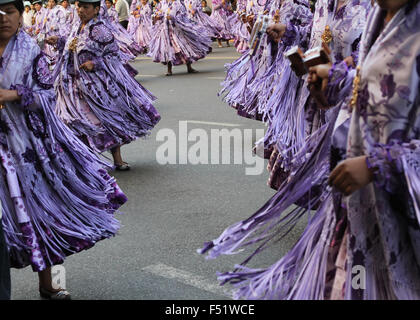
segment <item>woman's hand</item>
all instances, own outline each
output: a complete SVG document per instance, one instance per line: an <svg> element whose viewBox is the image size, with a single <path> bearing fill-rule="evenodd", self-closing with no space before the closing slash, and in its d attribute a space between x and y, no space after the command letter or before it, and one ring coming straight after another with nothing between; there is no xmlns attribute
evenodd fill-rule
<svg viewBox="0 0 420 320"><path fill-rule="evenodd" d="M80 69L90 72L93 71L94 67L94 62L92 61L88 61L84 63L80 66Z"/></svg>
<svg viewBox="0 0 420 320"><path fill-rule="evenodd" d="M276 23L274 24L273 24L268 27L266 32L272 40L278 43L284 35L286 31L286 24Z"/></svg>
<svg viewBox="0 0 420 320"><path fill-rule="evenodd" d="M328 80L329 72L332 66L330 63L328 64L324 64L315 66L309 68L308 85L312 97L320 109L325 110L330 108L328 101L325 96L324 93L326 89L328 84Z"/></svg>
<svg viewBox="0 0 420 320"><path fill-rule="evenodd" d="M347 64L348 67L355 67L354 58L351 56L346 57L343 61Z"/></svg>
<svg viewBox="0 0 420 320"><path fill-rule="evenodd" d="M57 36L52 36L48 38L44 41L48 44L53 45L57 44L59 37Z"/></svg>
<svg viewBox="0 0 420 320"><path fill-rule="evenodd" d="M161 19L161 16L157 15L153 17L153 24L154 24Z"/></svg>
<svg viewBox="0 0 420 320"><path fill-rule="evenodd" d="M327 64L323 64L314 66L309 68L309 70L308 83L313 84L314 84L319 81L323 82L322 83L322 91L324 91L325 90L328 83L328 81L329 73L332 67L332 66L331 62Z"/></svg>
<svg viewBox="0 0 420 320"><path fill-rule="evenodd" d="M309 68L309 74L308 81L310 85L314 85L318 82L322 83L321 87L321 91L324 91L326 88L328 83L329 73L332 67L331 59L330 57L331 51L327 44L323 43L322 47L327 55L328 55L328 59L330 62L326 64L317 65Z"/></svg>
<svg viewBox="0 0 420 320"><path fill-rule="evenodd" d="M347 196L369 184L373 179L373 172L368 168L366 160L367 156L358 157L347 159L340 163L331 173L328 181L330 185L336 188L345 195Z"/></svg>
<svg viewBox="0 0 420 320"><path fill-rule="evenodd" d="M18 101L20 100L20 96L18 95L17 90L12 90L0 89L0 105L2 105L7 102L11 102Z"/></svg>

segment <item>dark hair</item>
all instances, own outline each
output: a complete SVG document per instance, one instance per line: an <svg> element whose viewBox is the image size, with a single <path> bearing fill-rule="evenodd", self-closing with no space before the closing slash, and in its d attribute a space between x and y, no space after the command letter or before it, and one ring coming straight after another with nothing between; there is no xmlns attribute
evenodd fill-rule
<svg viewBox="0 0 420 320"><path fill-rule="evenodd" d="M101 3L100 1L94 2L87 2L81 1L79 0L80 5L81 4L85 4L83 3L88 4L92 4L94 8L99 7L100 7Z"/></svg>
<svg viewBox="0 0 420 320"><path fill-rule="evenodd" d="M24 5L22 0L16 0L13 2L12 3L16 8L18 10L20 14L23 14L24 10Z"/></svg>

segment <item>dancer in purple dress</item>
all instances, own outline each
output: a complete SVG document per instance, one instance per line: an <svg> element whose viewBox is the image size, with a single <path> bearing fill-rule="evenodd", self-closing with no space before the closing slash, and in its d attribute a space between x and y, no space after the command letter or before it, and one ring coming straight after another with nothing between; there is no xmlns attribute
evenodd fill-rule
<svg viewBox="0 0 420 320"><path fill-rule="evenodd" d="M212 12L209 19L213 20L213 24L217 26L220 30L217 39L219 47L222 47L222 40L226 41L227 46L229 47L229 41L235 37L232 33L232 27L229 22L229 17L232 13L232 9L230 3L225 0L212 0Z"/></svg>
<svg viewBox="0 0 420 320"><path fill-rule="evenodd" d="M23 20L22 26L25 31L29 33L29 29L31 29L34 22L34 12L35 11L31 10L31 3L27 1L25 1L24 4L25 7L24 12L22 16Z"/></svg>
<svg viewBox="0 0 420 320"><path fill-rule="evenodd" d="M186 8L180 0L164 0L158 4L152 17L154 22L152 41L150 43L150 49L148 56L152 57L154 62L159 62L167 65L167 76L172 76L172 66L177 65L186 64L188 73L193 73L198 72L190 65L195 61L202 59L211 51L211 37L203 27L194 23L188 18Z"/></svg>
<svg viewBox="0 0 420 320"><path fill-rule="evenodd" d="M295 87L278 86L267 103L266 112L272 113L269 127L264 141L266 150L273 148L269 163L270 176L268 184L276 190L293 170L294 165L299 166L294 156L304 144L308 136L315 132L328 121L330 112L316 109L313 99L310 98L308 89L303 78L296 82L296 77L292 74L284 83L295 83ZM313 48L323 43L328 46L331 51L332 62L346 60L351 67L357 60L357 53L361 35L365 27L367 14L371 6L371 0L365 0L354 2L350 0L322 0L317 2L313 28L309 48ZM292 95L298 89L299 95ZM295 96L295 100L290 100L290 96ZM288 91L282 89L287 87Z"/></svg>
<svg viewBox="0 0 420 320"><path fill-rule="evenodd" d="M295 204L299 199L299 204L304 206L309 202L312 208L319 203L319 190L323 190L325 181L319 178L312 177L309 184L303 177L306 173L305 171L309 166L320 178L328 167L328 156L320 151L323 147L329 149L328 141L331 140L331 136L340 106L332 105L332 109L327 116L324 124L305 139L303 146L293 153L294 157L289 159L290 169L283 175L278 175L276 187L280 189L275 199L282 199L292 193L299 195L311 193L311 197L303 198L287 197L288 201L294 199L289 205ZM361 35L366 25L367 15L371 6L370 0L366 0L350 6L350 3L342 2L340 7L334 6L334 1L330 1L330 10L334 28L333 39L329 44L336 58L332 61L343 61L347 66L349 58L357 64L357 53ZM281 117L282 125L292 128L295 124L294 119L298 119L299 113L294 113L296 97L300 97L295 92L297 87L304 88L300 81L291 70L289 64L283 62L283 67L279 73L273 73L281 78L274 82L278 87L273 89L272 97L279 99L275 103L285 109L280 113L277 109L273 116ZM268 204L250 218L227 229L223 235L216 240L217 246L226 250L248 232L254 232L262 226L257 221L263 220L267 213ZM283 33L282 43L286 43L289 39L300 40L304 39L295 31L302 27L284 24L280 29ZM321 25L319 14L315 14L315 23L312 28L312 34L318 34L317 30L325 30L325 21ZM340 123L335 131L346 131L345 121L348 117L344 109L339 115ZM284 142L292 139L290 131L279 137L280 141L287 146ZM321 9L326 2L321 1L317 3ZM317 143L318 139L328 146L325 147ZM240 229L243 224L247 225L246 231ZM284 170L283 166L273 170ZM301 211L295 210L296 217ZM296 181L296 177L301 177L301 181ZM314 35L312 41L318 41ZM295 191L299 185L299 192ZM321 17L328 18L326 14ZM279 96L279 91L284 93ZM292 17L298 17L294 13ZM251 219L256 223L250 223ZM277 36L276 40L282 39ZM278 120L274 117L273 122ZM216 247L215 252L220 250ZM323 11L318 9L318 13ZM288 88L288 84L293 85ZM305 95L306 100L309 95ZM280 125L279 129L284 129ZM235 233L235 237L230 236ZM303 34L308 33L304 30ZM270 34L274 33L269 30Z"/></svg>
<svg viewBox="0 0 420 320"><path fill-rule="evenodd" d="M195 22L201 26L206 29L206 31L211 37L213 39L217 38L220 32L221 28L217 26L215 22L206 13L202 11L202 6L200 0L186 0L185 5L187 9L189 19Z"/></svg>
<svg viewBox="0 0 420 320"><path fill-rule="evenodd" d="M228 19L230 25L232 29L232 33L234 37L234 44L236 48L239 53L244 53L248 48L248 44L250 33L248 28L248 24L246 20L246 8L247 0L239 0L236 4L236 10L234 14L230 15Z"/></svg>
<svg viewBox="0 0 420 320"><path fill-rule="evenodd" d="M77 11L72 8L69 3L69 0L62 0L58 3L64 8L66 15L66 23L67 27L71 29L74 22L75 15L77 15Z"/></svg>
<svg viewBox="0 0 420 320"><path fill-rule="evenodd" d="M152 24L152 9L150 5L147 0L142 0L138 2L137 0L133 0L130 8L131 14L129 20L128 28L128 32L135 40L140 46L146 50L149 46L152 36L151 34Z"/></svg>
<svg viewBox="0 0 420 320"><path fill-rule="evenodd" d="M0 15L0 146L1 163L0 168L0 198L3 209L2 221L12 267L21 268L31 265L33 270L39 274L39 288L41 296L50 299L69 299L71 295L63 288L54 290L51 279L51 266L61 264L67 256L92 247L100 240L112 237L119 228L119 223L112 215L127 199L104 169L104 165L62 122L54 113L55 97L47 61L36 42L26 33L18 30L18 24L24 8L20 0L0 0L0 10L6 13Z"/></svg>
<svg viewBox="0 0 420 320"><path fill-rule="evenodd" d="M225 101L231 106L237 109L239 115L248 118L269 121L267 116L263 117L264 113L264 108L258 106L273 95L272 87L277 87L284 90L290 88L291 91L296 90L294 85L285 81L281 87L277 85L283 73L276 74L282 67L289 66L289 62L284 57L284 51L299 42L304 42L303 38L307 32L302 32L303 36L297 32L295 37L287 37L278 45L271 40L267 34L263 34L260 39L258 47L250 49L243 53L241 57L231 64L227 66L227 74L220 93ZM305 31L311 27L312 17L308 2L304 0L297 2L290 0L280 1L274 0L271 2L267 2L264 6L257 9L255 5L248 4L248 7L252 7L254 11L249 8L247 12L252 13L247 17L252 17L254 12L260 12L257 19L261 19L261 13L268 10L269 24L280 22L284 25L288 25L292 31L295 27ZM268 79L268 75L277 75L278 79Z"/></svg>
<svg viewBox="0 0 420 320"><path fill-rule="evenodd" d="M42 6L42 0L34 0L33 3L35 10L34 16L35 20L34 23L32 27L28 29L28 33L35 38L39 35L43 27L44 20L47 9Z"/></svg>
<svg viewBox="0 0 420 320"><path fill-rule="evenodd" d="M57 5L57 0L49 0L48 3L49 8L48 8L44 18L44 23L41 32L43 39L44 40L52 36L67 37L71 29L67 26L66 21L67 17L65 9L61 6ZM52 60L51 65L55 65L56 62L59 57L58 52L52 45L46 44L44 47L44 51Z"/></svg>
<svg viewBox="0 0 420 320"><path fill-rule="evenodd" d="M326 180L333 188L327 187L323 190L319 208L310 217L308 225L297 243L284 257L267 269L251 269L240 265L235 272L222 274L220 279L234 283L239 287L236 297L255 299L420 299L420 215L418 206L419 198L419 94L420 30L418 26L420 6L418 1L400 0L396 1L378 0L378 5L372 10L360 43L357 69L350 69L344 61L330 65L311 68L311 84L317 77L327 81L326 94L329 106L346 105L351 114L348 131L335 130L342 124L339 118L329 129L333 131L332 142L324 143L315 136L315 141L321 148L318 154L328 158L329 147L343 149L341 153L331 152L331 161L321 173L313 168L313 159L303 165L307 167L288 183L293 186L285 193L279 193L268 202L261 211L246 221L248 226L258 221L260 230L243 230L247 244L262 241L261 249L274 240L281 238L297 217L296 211L301 215L310 214L311 207L285 212L292 203L304 195L309 189L302 189L304 183ZM229 247L236 250L242 247L239 238L235 236L236 245ZM335 108L335 112L343 110Z"/></svg>
<svg viewBox="0 0 420 320"><path fill-rule="evenodd" d="M160 116L152 104L155 98L132 77L121 59L119 46L112 32L112 27L108 21L101 18L99 14L101 5L99 1L91 2L81 2L79 4L79 14L81 21L79 25L75 26L67 39L55 37L46 40L56 45L62 53L56 73L55 88L57 98L56 113L62 121L70 127L80 138L97 152L111 150L117 170L129 170L129 165L122 160L120 147L140 137L147 136L159 120Z"/></svg>
<svg viewBox="0 0 420 320"><path fill-rule="evenodd" d="M111 22L118 23L119 21L118 17L118 13L115 8L111 0L106 0L105 2L106 4L108 16Z"/></svg>
<svg viewBox="0 0 420 320"><path fill-rule="evenodd" d="M122 25L119 21L117 12L112 4L107 4L107 1L101 0L101 8L99 14L104 21L107 21L111 31L120 49L120 54L121 60L126 66L130 71L130 73L133 77L137 74L136 70L128 65L128 61L132 61L140 54L144 53L145 48L141 47Z"/></svg>

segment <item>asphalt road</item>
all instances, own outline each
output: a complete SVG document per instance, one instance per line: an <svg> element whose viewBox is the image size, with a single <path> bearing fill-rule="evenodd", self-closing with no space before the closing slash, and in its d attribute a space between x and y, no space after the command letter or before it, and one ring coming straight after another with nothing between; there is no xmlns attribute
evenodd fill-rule
<svg viewBox="0 0 420 320"><path fill-rule="evenodd" d="M265 184L269 174L264 169L261 175L246 175L247 164L172 164L162 165L157 162L156 152L163 142L155 140L157 133L174 132L177 138L182 140L179 130L180 121L188 121L188 133L193 129L202 129L210 136L211 129L230 129L238 128L241 132L265 128L263 123L240 117L216 95L224 76L224 64L233 61L239 56L233 48L218 48L214 46L213 52L205 59L194 64L199 73L187 75L185 66L173 67L173 77L165 77L166 68L143 56L139 57L133 64L139 71L138 80L158 98L155 105L163 118L150 137L136 141L122 148L123 156L133 167L130 172L113 172L119 184L129 199L118 218L122 226L118 234L113 238L99 242L91 249L68 257L64 265L66 273L66 285L74 299L229 299L229 286L219 287L216 278L216 271L228 271L246 255L224 256L214 260L207 260L195 251L205 242L216 238L228 226L251 215L275 193ZM29 268L21 270L12 270L12 299L39 299L37 275ZM303 228L301 223L284 241L262 253L250 266L259 267L269 266L284 254L296 241ZM243 139L250 145L250 139Z"/></svg>

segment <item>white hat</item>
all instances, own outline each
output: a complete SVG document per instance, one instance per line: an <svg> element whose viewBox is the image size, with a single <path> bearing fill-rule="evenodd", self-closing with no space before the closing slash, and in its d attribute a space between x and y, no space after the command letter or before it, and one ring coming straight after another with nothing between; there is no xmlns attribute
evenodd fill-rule
<svg viewBox="0 0 420 320"><path fill-rule="evenodd" d="M24 1L24 6L26 7L27 6L31 6L31 3L28 1Z"/></svg>

